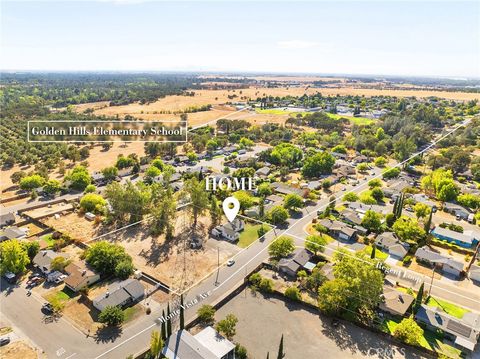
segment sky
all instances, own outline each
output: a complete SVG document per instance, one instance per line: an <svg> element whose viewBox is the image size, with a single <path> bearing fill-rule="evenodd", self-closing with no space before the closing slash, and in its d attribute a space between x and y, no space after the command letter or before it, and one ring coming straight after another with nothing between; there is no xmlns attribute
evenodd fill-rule
<svg viewBox="0 0 480 359"><path fill-rule="evenodd" d="M406 1L312 1L308 2L288 1L237 2L225 0L221 1L172 2L136 0L60 1L3 1L0 6L1 17L0 70L94 71L193 71L344 74L368 74L467 78L480 78L480 1L463 2L455 1L429 2Z"/></svg>

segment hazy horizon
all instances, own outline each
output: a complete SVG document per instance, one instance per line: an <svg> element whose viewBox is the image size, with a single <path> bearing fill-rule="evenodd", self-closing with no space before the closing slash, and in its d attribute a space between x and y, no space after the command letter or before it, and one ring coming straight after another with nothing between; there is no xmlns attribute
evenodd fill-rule
<svg viewBox="0 0 480 359"><path fill-rule="evenodd" d="M1 68L3 72L152 72L233 73L354 76L411 77L463 79L480 79L480 2L371 2L363 1L345 2L233 2L166 2L131 0L104 0L87 2L69 1L2 1Z"/></svg>

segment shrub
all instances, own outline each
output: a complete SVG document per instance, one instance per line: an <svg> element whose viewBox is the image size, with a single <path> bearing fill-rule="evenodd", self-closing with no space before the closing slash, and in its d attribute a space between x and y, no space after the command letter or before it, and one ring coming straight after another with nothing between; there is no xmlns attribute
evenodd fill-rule
<svg viewBox="0 0 480 359"><path fill-rule="evenodd" d="M205 304L200 307L197 312L197 315L200 321L205 324L211 324L214 322L214 318L216 310L215 310L213 306Z"/></svg>
<svg viewBox="0 0 480 359"><path fill-rule="evenodd" d="M116 326L122 324L125 319L125 315L123 311L120 307L116 306L107 306L99 315L99 321L102 323L106 324L108 326Z"/></svg>
<svg viewBox="0 0 480 359"><path fill-rule="evenodd" d="M301 294L298 288L299 287L294 286L287 288L285 291L285 296L290 299L292 300L299 301L301 300Z"/></svg>
<svg viewBox="0 0 480 359"><path fill-rule="evenodd" d="M235 351L235 358L240 359L246 359L247 357L247 352L246 348L237 343L236 342Z"/></svg>
<svg viewBox="0 0 480 359"><path fill-rule="evenodd" d="M262 278L258 286L258 288L261 292L268 293L272 293L273 291L273 286L274 288L273 282L271 279L267 278Z"/></svg>
<svg viewBox="0 0 480 359"><path fill-rule="evenodd" d="M254 273L249 277L249 281L253 286L258 287L262 279L262 276L257 272L258 273Z"/></svg>
<svg viewBox="0 0 480 359"><path fill-rule="evenodd" d="M410 255L406 255L403 259L402 261L404 265L407 265L411 263L412 261L412 257Z"/></svg>

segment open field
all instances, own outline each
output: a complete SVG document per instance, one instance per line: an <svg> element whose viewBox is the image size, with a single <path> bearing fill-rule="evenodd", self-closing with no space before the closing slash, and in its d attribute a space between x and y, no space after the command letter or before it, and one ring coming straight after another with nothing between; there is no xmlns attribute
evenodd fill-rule
<svg viewBox="0 0 480 359"><path fill-rule="evenodd" d="M37 352L31 347L22 341L16 341L0 348L0 357L3 359L16 359L20 358L25 359L37 359L38 357Z"/></svg>
<svg viewBox="0 0 480 359"><path fill-rule="evenodd" d="M65 215L59 217L58 219L52 216L44 219L43 222L44 223L55 230L63 233L68 235L74 239L83 242L90 240L99 234L100 225L95 224L95 221L89 221L85 218L83 214L71 212Z"/></svg>
<svg viewBox="0 0 480 359"><path fill-rule="evenodd" d="M217 266L219 256L220 265L240 251L239 247L224 241L209 238L210 219L208 216L199 218L196 231L192 233L192 225L185 215L185 211L178 212L174 238L167 241L164 234L156 237L150 234L150 228L148 224L134 226L105 238L123 246L132 257L135 267L161 281L176 290L185 288L195 283L214 270ZM191 249L188 244L193 236L203 239L203 247L199 249Z"/></svg>

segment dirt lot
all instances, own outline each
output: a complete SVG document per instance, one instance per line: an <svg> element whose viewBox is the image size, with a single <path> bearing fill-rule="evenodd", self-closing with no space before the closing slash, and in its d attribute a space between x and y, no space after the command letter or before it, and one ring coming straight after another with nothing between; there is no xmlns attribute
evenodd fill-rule
<svg viewBox="0 0 480 359"><path fill-rule="evenodd" d="M308 358L403 358L420 358L421 356L409 348L402 348L388 341L384 337L348 323L341 323L336 329L330 325L331 319L319 315L317 311L297 304L287 302L276 297L265 298L260 294L255 295L248 291L240 294L218 310L215 316L216 320L222 320L227 314L232 313L239 319L234 340L246 347L250 358L265 358L268 351L271 357L276 355L281 335L284 334L284 348L287 358L291 359ZM390 349L388 353L384 352L386 348Z"/></svg>
<svg viewBox="0 0 480 359"><path fill-rule="evenodd" d="M415 257L407 268L411 270L422 274L431 277L432 273L432 268L430 268L422 264L418 263L417 262ZM440 279L442 278L441 273L438 273L438 271L436 271L434 277L436 279Z"/></svg>
<svg viewBox="0 0 480 359"><path fill-rule="evenodd" d="M101 226L100 224L95 224L95 221L90 221L85 219L84 215L76 212L71 212L67 214L59 217L58 219L53 216L44 219L43 222L50 227L60 232L67 234L72 237L72 238L83 242L88 241L99 234Z"/></svg>
<svg viewBox="0 0 480 359"><path fill-rule="evenodd" d="M195 283L211 272L216 268L218 249L220 256L220 264L238 252L240 248L235 245L226 242L208 238L209 217L200 217L195 234L192 233L191 224L184 211L178 213L175 234L172 240L167 241L164 235L157 237L150 235L148 225L135 226L114 235L114 238L104 238L116 241L123 246L132 257L136 267L170 286L175 290L186 288ZM203 249L189 249L188 244L193 235L204 239Z"/></svg>
<svg viewBox="0 0 480 359"><path fill-rule="evenodd" d="M0 357L3 359L16 359L20 358L25 359L37 359L38 357L36 350L35 350L24 342L22 341L16 341L0 348Z"/></svg>

